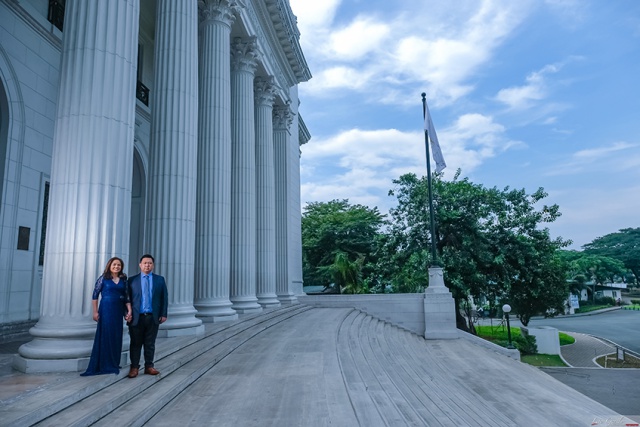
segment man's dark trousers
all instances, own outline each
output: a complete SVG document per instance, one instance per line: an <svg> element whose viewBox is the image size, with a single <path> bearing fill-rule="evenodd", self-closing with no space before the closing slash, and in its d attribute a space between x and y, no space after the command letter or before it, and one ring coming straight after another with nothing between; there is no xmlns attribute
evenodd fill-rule
<svg viewBox="0 0 640 427"><path fill-rule="evenodd" d="M160 325L156 323L153 318L153 314L149 313L150 314L140 314L137 326L129 326L130 340L130 358L132 366L139 367L139 363L141 355L141 348L144 344L144 350L145 368L154 366L153 362L155 351L155 343Z"/></svg>

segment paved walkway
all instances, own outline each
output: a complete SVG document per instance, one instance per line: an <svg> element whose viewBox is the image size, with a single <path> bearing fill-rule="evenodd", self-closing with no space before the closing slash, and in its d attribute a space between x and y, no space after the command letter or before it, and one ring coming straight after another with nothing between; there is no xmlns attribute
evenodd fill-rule
<svg viewBox="0 0 640 427"><path fill-rule="evenodd" d="M0 360L5 364L0 369L0 425L94 425L227 426L422 426L587 426L598 420L631 420L554 379L540 370L476 345L464 339L428 341L352 309L325 309L297 306L245 317L229 324L205 324L205 336L198 338L172 338L159 340L158 377L144 375L132 380L125 377L126 368L118 376L80 377L76 373L27 375L7 370L7 353ZM0 350L15 350L17 345L4 344ZM590 340L578 340L585 345Z"/></svg>
<svg viewBox="0 0 640 427"><path fill-rule="evenodd" d="M565 362L572 367L600 367L594 360L603 355L615 353L616 349L615 347L599 339L589 335L571 332L564 332L575 338L576 341L572 344L566 345L561 347L561 355Z"/></svg>

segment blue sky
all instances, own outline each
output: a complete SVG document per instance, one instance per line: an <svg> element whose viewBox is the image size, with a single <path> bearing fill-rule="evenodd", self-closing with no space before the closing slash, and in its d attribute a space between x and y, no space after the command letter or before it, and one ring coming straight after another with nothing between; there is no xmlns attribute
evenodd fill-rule
<svg viewBox="0 0 640 427"><path fill-rule="evenodd" d="M572 240L574 250L596 238L626 227L640 227L640 0L461 0L451 1L429 0L290 0L301 32L301 43L314 79L300 85L301 113L313 137L301 150L301 203L341 199L378 208L385 213L397 202L387 195L394 179L405 173L426 174L421 95L425 91L447 166L444 179L451 179L458 168L462 176L489 187L526 189L530 193L542 186L549 194L545 203L558 203L563 216L549 227L553 236Z"/></svg>

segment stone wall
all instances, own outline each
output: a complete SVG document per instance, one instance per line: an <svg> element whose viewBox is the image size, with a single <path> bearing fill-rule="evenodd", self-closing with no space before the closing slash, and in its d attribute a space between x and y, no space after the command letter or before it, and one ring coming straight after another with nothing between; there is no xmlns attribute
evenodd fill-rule
<svg viewBox="0 0 640 427"><path fill-rule="evenodd" d="M335 308L352 307L379 319L424 337L425 326L424 305L424 293L414 294L378 294L356 295L309 295L297 296L300 303L318 307L330 307Z"/></svg>

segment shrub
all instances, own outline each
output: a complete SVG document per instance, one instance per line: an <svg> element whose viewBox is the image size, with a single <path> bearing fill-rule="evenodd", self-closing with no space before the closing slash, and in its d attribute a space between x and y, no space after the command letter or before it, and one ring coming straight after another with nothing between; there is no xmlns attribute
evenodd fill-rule
<svg viewBox="0 0 640 427"><path fill-rule="evenodd" d="M640 299L631 299L631 304L636 305L640 305Z"/></svg>
<svg viewBox="0 0 640 427"><path fill-rule="evenodd" d="M606 305L615 306L616 304L616 302L614 298L612 297L599 297L601 298L596 298L595 303L601 305Z"/></svg>
<svg viewBox="0 0 640 427"><path fill-rule="evenodd" d="M528 355L537 354L537 347L536 340L535 336L526 334L526 336L521 335L514 338L515 345L522 355Z"/></svg>

